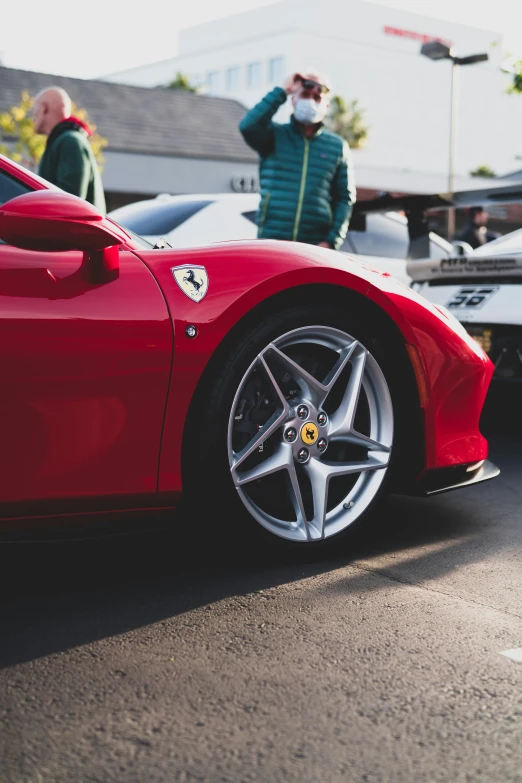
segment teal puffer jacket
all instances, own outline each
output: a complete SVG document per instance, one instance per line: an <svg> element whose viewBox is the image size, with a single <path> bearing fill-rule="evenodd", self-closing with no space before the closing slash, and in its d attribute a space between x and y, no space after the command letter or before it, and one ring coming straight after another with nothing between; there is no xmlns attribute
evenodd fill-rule
<svg viewBox="0 0 522 783"><path fill-rule="evenodd" d="M321 125L313 136L307 138L293 116L288 124L273 123L272 117L288 97L282 88L276 87L245 115L239 126L244 139L260 156L260 206L258 216L258 237L298 241L313 244L325 241L337 249L346 237L348 224L355 198L355 184L348 144L339 136Z"/></svg>

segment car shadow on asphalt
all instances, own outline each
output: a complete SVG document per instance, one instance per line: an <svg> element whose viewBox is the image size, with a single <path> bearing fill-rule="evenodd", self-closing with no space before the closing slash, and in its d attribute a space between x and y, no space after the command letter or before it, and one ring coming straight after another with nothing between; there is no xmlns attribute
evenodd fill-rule
<svg viewBox="0 0 522 783"><path fill-rule="evenodd" d="M311 558L302 550L277 555L270 549L232 546L217 534L209 538L202 535L197 524L186 525L174 518L172 531L64 543L8 545L0 548L0 627L2 631L0 667L6 667L123 633L232 597L297 581L391 553L416 560L414 582L431 579L485 556L491 549L468 545L471 540L491 535L496 521L492 512L506 495L518 509L520 504L517 489L521 471L519 437L512 427L496 429L495 415L487 425L492 441L492 459L497 454L506 478L502 484L501 477L482 486L429 499L390 497L371 514L335 557ZM374 570L382 575L402 581L397 569L380 569L377 563ZM510 545L522 545L522 528L517 517L517 538L510 532ZM489 541L492 548L505 546L503 537ZM216 523L216 531L227 522L223 515Z"/></svg>

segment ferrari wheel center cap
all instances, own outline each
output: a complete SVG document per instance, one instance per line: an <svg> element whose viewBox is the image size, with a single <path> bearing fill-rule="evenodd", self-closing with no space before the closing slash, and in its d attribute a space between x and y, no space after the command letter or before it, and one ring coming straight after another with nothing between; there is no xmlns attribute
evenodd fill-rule
<svg viewBox="0 0 522 783"><path fill-rule="evenodd" d="M303 443L307 445L313 445L317 440L319 435L318 428L315 423L311 422L306 422L302 427L300 431L300 436Z"/></svg>

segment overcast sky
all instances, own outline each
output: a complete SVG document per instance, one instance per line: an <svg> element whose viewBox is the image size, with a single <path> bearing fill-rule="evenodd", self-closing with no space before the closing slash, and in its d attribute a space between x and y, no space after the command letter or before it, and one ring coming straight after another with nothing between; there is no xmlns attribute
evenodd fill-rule
<svg viewBox="0 0 522 783"><path fill-rule="evenodd" d="M271 4L274 0L221 0L219 4L212 0L195 0L167 3L163 0L146 0L135 5L135 12L130 5L112 0L88 0L82 5L66 0L21 0L3 3L0 30L0 60L6 66L81 78L92 78L138 65L170 58L177 54L177 33L179 29L255 7ZM503 33L507 40L507 50L522 55L522 3L518 0L371 0L380 4L438 17Z"/></svg>

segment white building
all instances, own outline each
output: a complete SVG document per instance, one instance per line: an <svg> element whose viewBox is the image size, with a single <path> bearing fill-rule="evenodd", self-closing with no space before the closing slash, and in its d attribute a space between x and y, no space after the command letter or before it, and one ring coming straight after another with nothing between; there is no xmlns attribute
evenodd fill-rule
<svg viewBox="0 0 522 783"><path fill-rule="evenodd" d="M366 149L354 153L358 187L414 192L447 191L449 150L451 64L449 60L434 62L420 55L421 43L436 38L451 42L459 56L488 52L489 62L460 67L459 130L456 157L456 190L479 186L477 181L469 177L469 171L485 163L500 175L517 168L516 156L522 154L522 96L505 94L510 77L501 71L502 47L499 34L357 0L283 0L277 3L189 28L180 32L178 57L107 76L106 80L142 86L165 85L180 71L213 95L236 99L250 107L272 87L283 82L286 74L312 67L330 74L335 92L348 100L358 99L371 130ZM289 115L289 103L281 109L276 119L284 121Z"/></svg>

